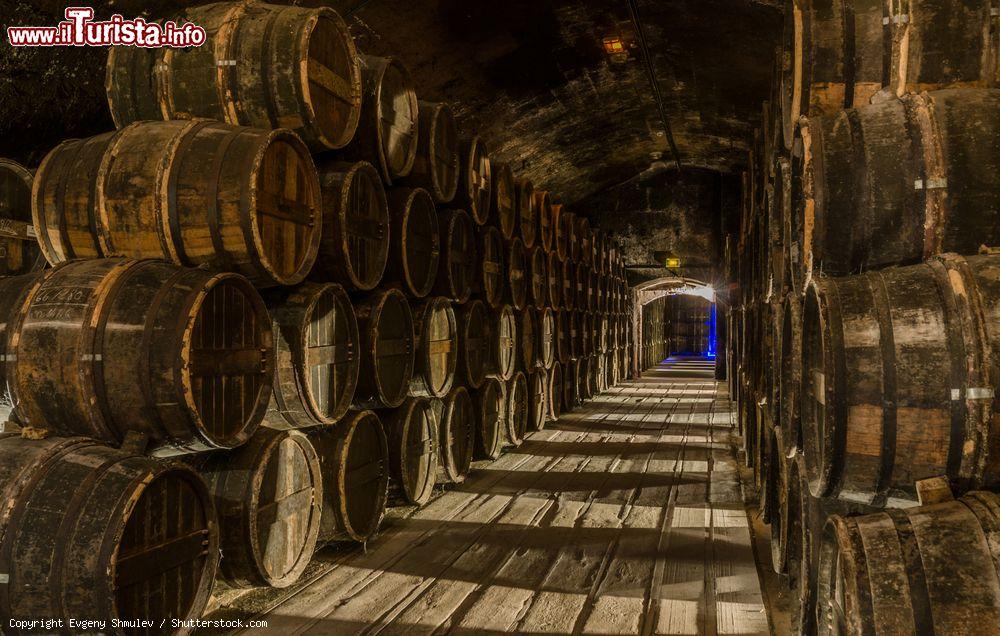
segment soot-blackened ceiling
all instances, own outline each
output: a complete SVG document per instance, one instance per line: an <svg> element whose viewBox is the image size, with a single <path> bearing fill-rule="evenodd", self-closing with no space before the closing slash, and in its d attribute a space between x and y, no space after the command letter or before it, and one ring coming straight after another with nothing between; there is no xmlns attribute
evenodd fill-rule
<svg viewBox="0 0 1000 636"><path fill-rule="evenodd" d="M408 0L342 0L331 3L347 17L362 49L377 54L396 54L411 69L420 98L453 102L463 131L477 131L492 144L492 153L571 203L638 176L658 157L672 167L673 160L627 0ZM634 0L661 96L683 165L730 172L745 164L748 144L766 98L782 17L775 3L746 0ZM612 63L602 44L605 37L621 37L629 54L625 63Z"/></svg>

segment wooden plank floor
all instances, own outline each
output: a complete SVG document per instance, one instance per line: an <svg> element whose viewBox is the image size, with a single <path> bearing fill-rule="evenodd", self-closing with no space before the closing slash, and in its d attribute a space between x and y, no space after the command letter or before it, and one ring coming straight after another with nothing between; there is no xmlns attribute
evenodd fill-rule
<svg viewBox="0 0 1000 636"><path fill-rule="evenodd" d="M724 386L712 380L712 363L698 359L669 360L640 379L615 388L529 437L523 446L474 473L469 480L383 532L362 551L349 552L313 579L258 615L283 634L600 634L768 634L768 629L735 462L733 413Z"/></svg>

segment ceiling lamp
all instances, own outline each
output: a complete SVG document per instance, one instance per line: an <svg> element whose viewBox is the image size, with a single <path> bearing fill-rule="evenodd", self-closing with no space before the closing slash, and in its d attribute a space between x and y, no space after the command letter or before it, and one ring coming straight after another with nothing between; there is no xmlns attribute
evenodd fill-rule
<svg viewBox="0 0 1000 636"><path fill-rule="evenodd" d="M625 44L621 37L617 36L608 36L603 39L603 46L605 51L609 56L611 63L623 63L628 60L629 54Z"/></svg>

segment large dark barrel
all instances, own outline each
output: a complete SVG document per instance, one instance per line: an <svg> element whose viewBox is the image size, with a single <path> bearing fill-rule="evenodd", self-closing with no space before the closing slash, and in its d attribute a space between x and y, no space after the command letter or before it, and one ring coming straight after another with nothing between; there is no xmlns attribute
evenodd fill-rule
<svg viewBox="0 0 1000 636"><path fill-rule="evenodd" d="M472 220L463 210L444 210L439 213L439 227L441 234L441 253L436 280L433 291L436 295L445 296L459 303L464 303L469 299L476 276L477 252Z"/></svg>
<svg viewBox="0 0 1000 636"><path fill-rule="evenodd" d="M507 266L506 277L507 281L505 299L517 310L522 310L527 305L529 292L528 257L520 238L515 237L508 245L506 261Z"/></svg>
<svg viewBox="0 0 1000 636"><path fill-rule="evenodd" d="M170 121L166 122L137 122L120 130L85 139L65 141L47 154L35 175L32 208L33 223L45 258L52 264L74 259L121 256L165 259L180 265L209 267L242 273L259 286L299 283L313 267L320 242L323 218L319 180L307 147L290 130L260 130L207 121Z"/></svg>
<svg viewBox="0 0 1000 636"><path fill-rule="evenodd" d="M580 358L570 360L572 361L563 369L563 384L562 388L563 410L567 412L573 411L578 405L580 397L579 391L580 373Z"/></svg>
<svg viewBox="0 0 1000 636"><path fill-rule="evenodd" d="M319 458L309 438L300 432L261 429L246 444L233 452L214 456L200 468L213 496L219 516L222 559L219 570L224 579L239 587L257 586L286 587L298 580L312 557L319 534L323 497L323 482Z"/></svg>
<svg viewBox="0 0 1000 636"><path fill-rule="evenodd" d="M546 394L547 418L553 421L557 421L562 410L561 407L563 396L563 387L564 383L562 366L559 362L555 362L547 373Z"/></svg>
<svg viewBox="0 0 1000 636"><path fill-rule="evenodd" d="M537 217L534 202L534 188L532 182L525 178L517 180L516 187L516 202L517 208L516 231L524 243L526 249L530 250L535 246L537 234Z"/></svg>
<svg viewBox="0 0 1000 636"><path fill-rule="evenodd" d="M582 402L588 401L593 397L594 391L593 381L591 381L593 360L593 356L588 354L581 357L577 363L577 375L576 379L577 385L577 397Z"/></svg>
<svg viewBox="0 0 1000 636"><path fill-rule="evenodd" d="M329 162L320 166L320 180L323 196L323 233L313 277L324 282L331 279L342 284L350 291L366 291L374 289L382 279L389 254L390 242L390 224L387 198L377 171L372 165L364 161L353 163Z"/></svg>
<svg viewBox="0 0 1000 636"><path fill-rule="evenodd" d="M499 229L505 241L510 241L514 236L517 219L516 185L510 165L506 163L492 163L491 216L492 223Z"/></svg>
<svg viewBox="0 0 1000 636"><path fill-rule="evenodd" d="M526 371L530 371L538 365L538 352L536 348L537 332L539 327L538 322L538 313L534 308L529 306L519 313L518 320L518 335L520 368Z"/></svg>
<svg viewBox="0 0 1000 636"><path fill-rule="evenodd" d="M567 246L567 259L576 262L580 259L580 250L577 217L574 213L563 212L564 218L562 219L565 224L564 232L566 236Z"/></svg>
<svg viewBox="0 0 1000 636"><path fill-rule="evenodd" d="M892 68L890 74L890 85L897 95L950 87L1000 87L1000 41L997 37L997 4L988 0L908 0L891 3Z"/></svg>
<svg viewBox="0 0 1000 636"><path fill-rule="evenodd" d="M273 321L276 361L273 395L265 419L266 425L273 428L301 428L337 422L347 411L353 398L360 370L359 333L352 303L343 288L336 284L304 283L296 287L271 290L266 296L267 305Z"/></svg>
<svg viewBox="0 0 1000 636"><path fill-rule="evenodd" d="M551 207L553 219L553 251L559 260L565 260L569 254L569 242L571 235L568 227L574 223L574 215L564 210L563 205L554 203Z"/></svg>
<svg viewBox="0 0 1000 636"><path fill-rule="evenodd" d="M832 115L841 109L867 103L889 80L892 50L887 3L882 0L849 0L833 2L829 0L786 0L783 39L785 57L782 62L781 95L782 134L787 148L791 148L793 128L800 116Z"/></svg>
<svg viewBox="0 0 1000 636"><path fill-rule="evenodd" d="M205 28L207 39L203 45L184 49L166 47L154 49L131 46L112 47L108 57L106 83L108 103L117 128L139 120L203 118L262 128L291 127L316 151L346 146L353 138L361 112L361 75L357 53L346 23L330 8L307 8L256 3L224 2L189 8L179 19Z"/></svg>
<svg viewBox="0 0 1000 636"><path fill-rule="evenodd" d="M456 197L456 203L464 207L476 225L485 225L489 218L491 204L492 178L491 164L485 143L478 136L460 143L460 174L458 191Z"/></svg>
<svg viewBox="0 0 1000 636"><path fill-rule="evenodd" d="M376 166L385 183L391 184L410 173L417 154L419 113L413 81L407 69L398 59L361 55L360 59L363 92L361 117L354 138L343 154L364 159Z"/></svg>
<svg viewBox="0 0 1000 636"><path fill-rule="evenodd" d="M538 431L544 429L548 413L547 397L548 371L541 368L536 368L528 373L527 378L528 404L528 429Z"/></svg>
<svg viewBox="0 0 1000 636"><path fill-rule="evenodd" d="M428 295L434 286L438 273L441 255L441 233L433 200L425 189L394 188L389 193L389 210L391 226L389 232L389 251L383 281L400 283L406 292L413 297L422 298Z"/></svg>
<svg viewBox="0 0 1000 636"><path fill-rule="evenodd" d="M441 411L438 421L439 440L438 447L438 481L442 483L462 483L470 471L475 444L476 412L471 398L465 387L457 386L441 402Z"/></svg>
<svg viewBox="0 0 1000 636"><path fill-rule="evenodd" d="M472 397L476 414L475 441L475 458L482 460L494 460L501 456L503 446L507 415L507 397L506 384L494 378L487 378L480 389L472 393Z"/></svg>
<svg viewBox="0 0 1000 636"><path fill-rule="evenodd" d="M977 490L961 498L904 510L888 510L858 517L831 516L826 525L820 550L817 593L817 634L883 635L898 634L979 634L995 631L1000 622L1000 549L996 541L1000 520L1000 495Z"/></svg>
<svg viewBox="0 0 1000 636"><path fill-rule="evenodd" d="M436 417L429 398L411 397L386 417L385 424L388 446L390 474L394 483L393 494L409 505L424 505L433 494L438 466L437 440L438 436Z"/></svg>
<svg viewBox="0 0 1000 636"><path fill-rule="evenodd" d="M490 331L493 339L489 344L489 373L503 381L509 380L515 371L518 354L517 345L517 318L512 308L508 305L502 305L496 312L492 319L492 327Z"/></svg>
<svg viewBox="0 0 1000 636"><path fill-rule="evenodd" d="M547 296L547 286L546 255L541 246L536 246L531 251L529 263L529 284L530 298L531 302L536 309L541 310L546 306Z"/></svg>
<svg viewBox="0 0 1000 636"><path fill-rule="evenodd" d="M415 336L412 316L408 302L402 292L394 289L376 291L354 303L360 336L361 368L353 404L357 408L391 408L399 406L404 401L412 377L415 361Z"/></svg>
<svg viewBox="0 0 1000 636"><path fill-rule="evenodd" d="M270 318L260 296L244 277L234 274L216 274L200 269L181 268L164 262L121 259L73 261L45 271L13 279L2 302L13 309L12 315L2 317L6 331L4 376L16 422L60 434L82 434L119 444L130 430L147 435L156 454L164 455L238 446L250 438L264 416L270 399L275 360Z"/></svg>
<svg viewBox="0 0 1000 636"><path fill-rule="evenodd" d="M473 300L461 307L458 317L459 339L458 377L471 389L476 389L481 386L490 368L491 360L490 348L495 340L494 323L490 318L484 304L478 300Z"/></svg>
<svg viewBox="0 0 1000 636"><path fill-rule="evenodd" d="M561 306L562 288L562 263L555 252L550 252L547 256L546 269L546 295L547 305L553 309L557 309Z"/></svg>
<svg viewBox="0 0 1000 636"><path fill-rule="evenodd" d="M40 250L32 220L32 192L33 174L18 163L4 158L0 158L0 276L10 276L22 274L44 267L46 262Z"/></svg>
<svg viewBox="0 0 1000 636"><path fill-rule="evenodd" d="M528 383L524 372L517 371L507 384L506 389L506 412L504 436L507 443L515 447L519 447L523 443L529 420L529 404L530 400Z"/></svg>
<svg viewBox="0 0 1000 636"><path fill-rule="evenodd" d="M578 216L576 220L576 226L575 231L578 248L578 262L588 266L593 263L593 236L588 218L583 216Z"/></svg>
<svg viewBox="0 0 1000 636"><path fill-rule="evenodd" d="M568 259L562 263L561 282L562 287L561 291L562 307L567 310L573 310L576 305L576 276L575 271L577 267L571 259Z"/></svg>
<svg viewBox="0 0 1000 636"><path fill-rule="evenodd" d="M0 558L5 580L0 597L0 618L8 630L10 618L43 618L67 620L85 618L109 621L107 633L124 634L125 630L110 626L111 620L193 620L202 616L211 592L219 558L219 530L215 511L204 481L188 466L139 457L80 438L51 438L33 441L9 434L0 438L0 496L5 503L0 513Z"/></svg>
<svg viewBox="0 0 1000 636"><path fill-rule="evenodd" d="M802 323L801 300L797 293L792 292L786 295L782 309L782 318L780 359L772 361L778 369L778 393L781 397L781 402L774 407L780 410L780 426L783 432L784 440L791 446L802 447L800 420L800 396L802 388Z"/></svg>
<svg viewBox="0 0 1000 636"><path fill-rule="evenodd" d="M492 308L497 308L502 304L506 285L506 271L504 265L504 242L499 230L494 227L484 227L479 229L479 257L476 290L484 301Z"/></svg>
<svg viewBox="0 0 1000 636"><path fill-rule="evenodd" d="M572 351L571 333L572 331L570 310L563 309L554 312L554 324L555 342L554 347L557 361L566 365L571 357Z"/></svg>
<svg viewBox="0 0 1000 636"><path fill-rule="evenodd" d="M553 223L552 207L550 193L546 191L535 190L533 204L537 221L537 238L538 246L542 247L545 252L552 252L553 244L553 234L554 230Z"/></svg>
<svg viewBox="0 0 1000 636"><path fill-rule="evenodd" d="M407 182L411 186L423 188L428 191L436 203L450 203L455 197L459 180L459 153L458 138L453 113L447 104L422 101L418 101L419 114L417 150L412 169Z"/></svg>
<svg viewBox="0 0 1000 636"><path fill-rule="evenodd" d="M792 195L795 217L791 251L793 286L801 291L814 271L837 277L887 265L916 263L932 255L946 251L968 254L975 253L981 245L1000 245L1000 135L1000 89L953 89L913 95L844 112L832 118L802 119L798 130L803 147L801 156L792 157Z"/></svg>
<svg viewBox="0 0 1000 636"><path fill-rule="evenodd" d="M454 312L448 299L441 297L436 297L410 305L416 338L416 361L414 373L409 385L410 395L429 397L442 397L446 395L453 384L459 356L459 334L458 325Z"/></svg>
<svg viewBox="0 0 1000 636"><path fill-rule="evenodd" d="M386 436L380 419L373 411L352 411L337 426L315 429L309 434L320 459L323 484L322 510L319 537L321 543L348 541L363 543L375 535L385 513L389 478L389 454Z"/></svg>
<svg viewBox="0 0 1000 636"><path fill-rule="evenodd" d="M538 328L536 332L536 343L537 357L541 365L545 368L550 368L555 360L556 354L556 320L554 312L551 308L546 307L539 313Z"/></svg>
<svg viewBox="0 0 1000 636"><path fill-rule="evenodd" d="M963 489L1000 485L1000 458L996 451L999 404L994 398L1000 386L990 352L1000 350L1000 255L968 257L945 254L921 265L889 269L841 279L824 278L813 281L803 305L801 419L803 446L813 496L833 496L880 505L893 498L913 499L916 480L945 474Z"/></svg>

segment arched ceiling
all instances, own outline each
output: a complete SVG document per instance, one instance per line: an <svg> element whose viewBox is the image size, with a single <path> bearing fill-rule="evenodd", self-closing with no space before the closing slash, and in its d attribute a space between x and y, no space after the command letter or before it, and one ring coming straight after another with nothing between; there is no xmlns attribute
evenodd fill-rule
<svg viewBox="0 0 1000 636"><path fill-rule="evenodd" d="M771 70L782 19L776 1L726 0L418 0L341 0L330 3L347 17L362 49L374 54L396 54L412 71L420 98L453 102L463 131L477 131L492 144L491 153L571 203L630 180L649 175L651 162L663 157L653 170L672 169L674 162L629 3L636 9L663 108L683 165L728 172L742 167L755 122L759 121L761 101L767 98ZM627 51L626 61L614 64L602 45L605 37L620 37Z"/></svg>

